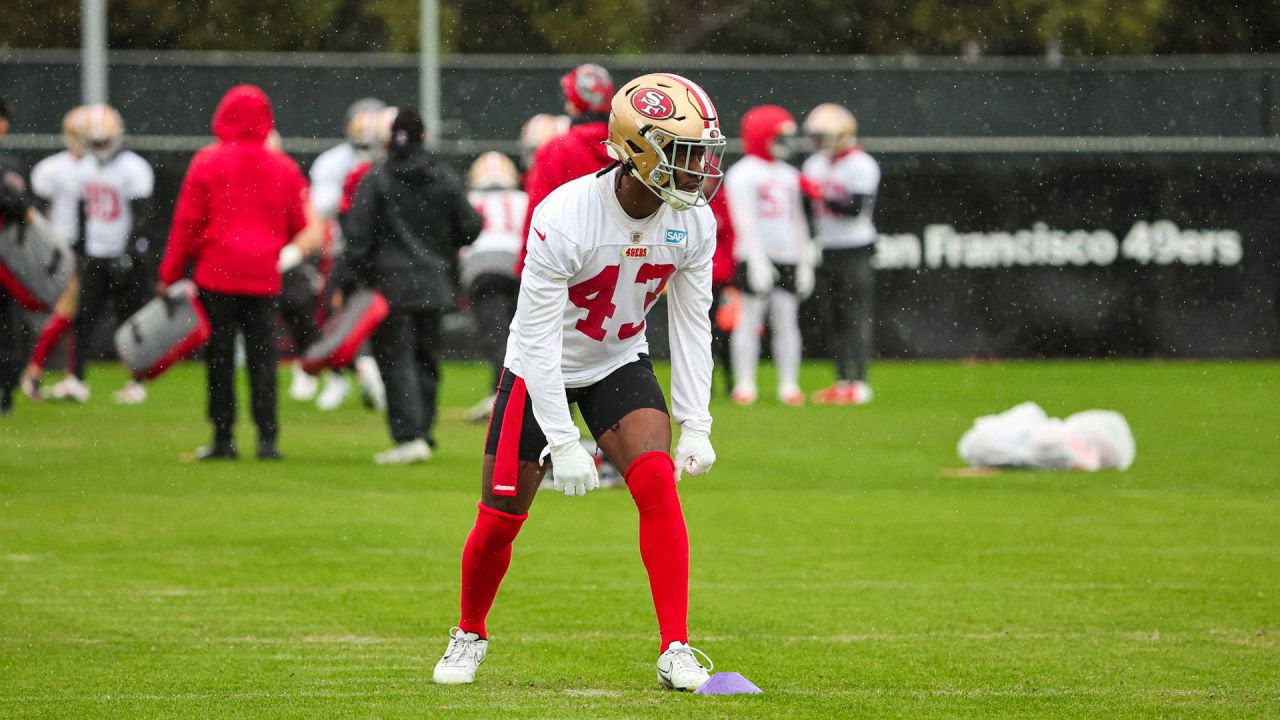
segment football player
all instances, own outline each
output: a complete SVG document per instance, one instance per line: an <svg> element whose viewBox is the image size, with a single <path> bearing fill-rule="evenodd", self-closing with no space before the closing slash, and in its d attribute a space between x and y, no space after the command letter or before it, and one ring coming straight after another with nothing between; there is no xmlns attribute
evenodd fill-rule
<svg viewBox="0 0 1280 720"><path fill-rule="evenodd" d="M830 308L831 345L838 382L812 395L814 402L822 404L863 404L871 401L874 393L866 381L868 362L873 342L875 278L874 261L877 234L872 218L880 177L879 165L857 142L857 120L847 108L833 103L824 103L814 108L804 122L804 131L813 139L816 150L803 164L805 185L812 200L817 238L821 247Z"/></svg>
<svg viewBox="0 0 1280 720"><path fill-rule="evenodd" d="M662 687L694 691L710 677L688 643L687 616L689 564L688 535L676 488L677 472L699 475L709 470L716 458L709 439L711 362L709 316L715 224L704 188L705 180L719 176L725 142L712 101L696 83L673 74L648 74L626 83L612 99L607 144L614 163L601 171L570 182L550 194L534 211L516 313L484 450L482 494L477 519L464 545L461 574L461 618L432 677L442 684L472 683L488 648L486 618L511 559L512 545L527 516L550 457L557 489L579 496L598 486L597 470L570 415L570 403L576 403L600 448L615 466L626 469L625 480L639 512L639 543L662 638L656 672ZM667 287L672 362L671 415L648 358L644 316ZM671 418L682 428L672 461Z"/></svg>
<svg viewBox="0 0 1280 720"><path fill-rule="evenodd" d="M85 359L93 332L109 299L113 302L117 319L123 321L145 302L141 262L149 242L141 231L145 227L154 185L154 173L149 163L137 154L123 148L125 126L119 112L109 104L95 104L85 110L84 141L89 156L80 166L83 223L77 248L79 259L77 266L80 288L73 328L77 351L73 354L72 373L50 389L51 397L85 403L91 395L86 380ZM146 392L142 385L131 380L115 396L115 401L126 404L136 404L145 401Z"/></svg>
<svg viewBox="0 0 1280 720"><path fill-rule="evenodd" d="M516 256L521 246L521 224L527 210L527 195L518 188L519 176L515 165L507 156L497 152L485 152L474 161L468 173L468 200L483 217L483 228L478 238L460 253L460 278L462 287L469 297L485 356L493 367L493 387L497 387L501 378L509 325L514 312L518 283L513 272ZM480 422L488 419L495 395L489 394L467 410L464 418L470 422Z"/></svg>
<svg viewBox="0 0 1280 720"><path fill-rule="evenodd" d="M0 283L0 417L13 413L14 392L18 384L19 368L19 348L22 332L17 300ZM26 180L8 157L0 154L0 227L12 223L25 223L33 211ZM0 98L0 139L7 134L14 115L12 105L5 98Z"/></svg>
<svg viewBox="0 0 1280 720"><path fill-rule="evenodd" d="M798 384L801 344L799 325L799 303L812 293L814 284L814 252L803 210L799 172L786 162L797 129L792 115L781 107L767 105L754 108L745 114L740 126L746 155L729 169L724 180L735 235L734 252L743 291L740 315L732 331L730 343L735 385L730 398L739 405L749 405L757 399L756 377L760 338L765 311L769 308L772 333L772 351L778 374L777 399L788 405L803 405L805 397Z"/></svg>
<svg viewBox="0 0 1280 720"><path fill-rule="evenodd" d="M38 162L31 172L32 192L41 200L56 235L70 248L79 237L82 173L80 167L85 161L84 137L88 106L79 106L68 112L62 121L62 138L65 149ZM41 329L30 360L22 375L21 386L24 393L33 400L41 399L39 386L47 360L61 338L71 328L75 315L79 289L78 279L73 275L66 289L56 303L50 316Z"/></svg>
<svg viewBox="0 0 1280 720"><path fill-rule="evenodd" d="M528 238L533 209L555 189L572 180L597 171L609 164L611 159L604 143L607 139L610 101L615 92L611 75L601 66L589 63L576 67L561 78L561 87L565 100L565 110L571 119L570 127L565 133L553 139L539 149L525 178L525 190L529 198L528 211L523 225L522 238ZM518 277L522 271L525 248L521 248L515 271Z"/></svg>
<svg viewBox="0 0 1280 720"><path fill-rule="evenodd" d="M346 141L322 153L313 163L309 173L311 184L310 198L312 206L326 221L333 239L330 251L335 256L342 248L341 228L337 220L351 176L360 167L367 169L383 150L389 135L390 124L395 115L395 110L376 98L363 98L349 105L345 119ZM317 408L331 410L341 406L350 393L350 382L342 373L330 371L325 374L323 389L295 363L291 380L290 397L304 401L316 396ZM355 361L357 380L368 403L379 409L385 408L385 390L375 361L365 353ZM282 268L290 268L296 251L286 249L282 254ZM286 285L301 286L296 282L286 278ZM306 253L299 249L297 256L299 262ZM290 270L305 273L305 268Z"/></svg>
<svg viewBox="0 0 1280 720"><path fill-rule="evenodd" d="M522 127L520 136L521 156L522 165L526 171L531 168L537 151L548 142L566 133L570 126L570 117L563 115L555 115L540 113L531 117Z"/></svg>

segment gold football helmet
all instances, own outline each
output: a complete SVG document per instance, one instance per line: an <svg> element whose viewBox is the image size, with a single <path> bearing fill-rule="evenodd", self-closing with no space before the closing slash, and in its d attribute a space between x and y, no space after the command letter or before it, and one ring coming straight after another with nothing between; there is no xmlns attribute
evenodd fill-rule
<svg viewBox="0 0 1280 720"><path fill-rule="evenodd" d="M482 154L472 164L468 173L468 185L471 190L515 189L518 185L519 174L513 161L503 153L491 151Z"/></svg>
<svg viewBox="0 0 1280 720"><path fill-rule="evenodd" d="M85 153L85 138L88 127L87 122L88 106L82 105L72 109L64 116L61 127L63 143L75 158L81 158Z"/></svg>
<svg viewBox="0 0 1280 720"><path fill-rule="evenodd" d="M527 167L531 166L533 157L537 150L553 139L567 132L570 126L570 118L562 115L558 116L544 113L539 113L529 118L522 127L520 137L520 142L523 159Z"/></svg>
<svg viewBox="0 0 1280 720"><path fill-rule="evenodd" d="M852 147L856 144L858 127L856 118L847 108L835 103L823 103L812 109L804 121L803 128L805 134L811 137L815 145L815 149L820 152L835 153Z"/></svg>
<svg viewBox="0 0 1280 720"><path fill-rule="evenodd" d="M124 127L122 118L117 110L108 104L93 104L85 107L83 141L90 153L102 163L108 162L121 148L123 143Z"/></svg>
<svg viewBox="0 0 1280 720"><path fill-rule="evenodd" d="M347 142L354 148L358 157L363 161L373 160L383 151L390 140L391 126L398 112L398 108L383 106L360 111L353 115L346 129Z"/></svg>
<svg viewBox="0 0 1280 720"><path fill-rule="evenodd" d="M719 183L707 194L707 179L716 180L723 176L722 161L726 141L719 125L717 111L703 89L694 82L674 74L654 73L639 77L625 84L612 100L606 144L611 156L667 204L677 210L706 205L719 187ZM677 183L677 173L695 176L699 181L695 189L681 189Z"/></svg>

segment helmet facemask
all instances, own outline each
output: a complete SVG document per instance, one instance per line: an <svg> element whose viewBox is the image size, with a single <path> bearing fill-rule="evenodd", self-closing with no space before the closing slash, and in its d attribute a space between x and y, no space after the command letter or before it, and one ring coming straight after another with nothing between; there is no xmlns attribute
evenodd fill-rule
<svg viewBox="0 0 1280 720"><path fill-rule="evenodd" d="M718 190L723 173L723 156L727 142L717 131L714 137L698 138L674 135L659 127L641 128L640 137L647 142L658 160L645 177L631 159L625 163L626 168L652 192L674 209L681 210L707 205ZM677 183L677 172L697 177L698 181L697 189L689 190L681 189ZM706 189L708 180L713 181L710 193Z"/></svg>

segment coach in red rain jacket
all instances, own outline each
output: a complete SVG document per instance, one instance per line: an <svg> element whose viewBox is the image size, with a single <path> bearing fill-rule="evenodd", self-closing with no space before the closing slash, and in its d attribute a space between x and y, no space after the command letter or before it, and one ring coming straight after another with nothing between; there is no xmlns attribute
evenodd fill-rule
<svg viewBox="0 0 1280 720"><path fill-rule="evenodd" d="M233 436L236 411L234 384L234 348L237 329L244 333L253 418L258 428L258 458L280 459L277 447L276 357L274 331L276 300L283 284L277 267L280 250L306 225L303 201L305 181L296 164L283 154L270 151L264 143L274 124L270 101L261 89L246 84L229 89L215 111L212 128L218 142L198 152L191 162L178 198L168 244L159 272L160 291L184 276L189 265L194 265L192 276L213 329L208 349L208 415L214 427L214 442L196 451L199 460L238 458Z"/></svg>
<svg viewBox="0 0 1280 720"><path fill-rule="evenodd" d="M608 118L614 87L611 77L603 67L595 64L584 64L573 69L561 79L566 111L572 118L570 129L538 150L525 179L525 191L529 197L522 237L527 242L533 211L551 192L569 181L600 170L613 162L603 143L608 137ZM525 250L522 244L515 268L517 279L523 271Z"/></svg>

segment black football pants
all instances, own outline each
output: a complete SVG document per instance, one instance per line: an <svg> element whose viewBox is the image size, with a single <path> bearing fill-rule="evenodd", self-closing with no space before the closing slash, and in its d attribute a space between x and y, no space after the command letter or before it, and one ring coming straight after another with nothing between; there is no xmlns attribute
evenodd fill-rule
<svg viewBox="0 0 1280 720"><path fill-rule="evenodd" d="M246 364L249 377L251 409L260 442L274 442L278 434L277 411L277 359L275 339L276 297L220 294L201 289L200 298L211 324L211 336L207 351L208 416L214 427L215 440L224 441L232 439L236 415L236 401L234 385L235 365L235 343L237 331L244 335Z"/></svg>
<svg viewBox="0 0 1280 720"><path fill-rule="evenodd" d="M469 292L483 358L490 362L493 374L492 388L497 388L502 374L510 324L514 316L519 286L515 278L492 274L478 276L473 282Z"/></svg>
<svg viewBox="0 0 1280 720"><path fill-rule="evenodd" d="M829 249L824 251L822 271L826 272L829 315L829 342L839 381L866 380L869 355L872 350L874 331L875 271L871 263L875 254L874 245L865 247L845 249Z"/></svg>
<svg viewBox="0 0 1280 720"><path fill-rule="evenodd" d="M83 257L78 266L80 289L77 304L77 313L73 325L76 351L72 353L73 361L71 372L80 380L85 380L85 362L91 350L93 332L104 314L109 300L113 304L117 321L122 322L132 315L142 304L140 276L129 258L115 258L111 259Z"/></svg>
<svg viewBox="0 0 1280 720"><path fill-rule="evenodd" d="M0 395L11 396L18 383L21 370L21 361L24 347L22 325L17 301L2 287L0 287Z"/></svg>

